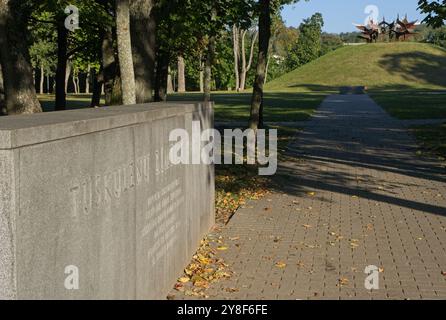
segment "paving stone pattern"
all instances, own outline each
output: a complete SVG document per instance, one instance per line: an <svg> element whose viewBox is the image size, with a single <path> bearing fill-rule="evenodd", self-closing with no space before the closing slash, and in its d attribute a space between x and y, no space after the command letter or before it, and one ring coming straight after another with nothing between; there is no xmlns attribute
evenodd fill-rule
<svg viewBox="0 0 446 320"><path fill-rule="evenodd" d="M442 163L416 157L416 144L402 122L390 117L367 95L333 95L326 99L317 113L307 124L290 148L290 159L282 163L276 178L274 191L264 199L251 202L238 211L221 233L222 239L229 249L219 254L231 267L235 274L231 279L213 284L207 293L212 299L446 299L446 171ZM366 290L364 269L371 264L379 268L379 290Z"/></svg>

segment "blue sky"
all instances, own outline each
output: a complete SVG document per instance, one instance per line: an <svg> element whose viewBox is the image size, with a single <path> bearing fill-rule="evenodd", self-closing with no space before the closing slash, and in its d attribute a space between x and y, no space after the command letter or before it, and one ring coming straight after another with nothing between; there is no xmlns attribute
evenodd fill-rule
<svg viewBox="0 0 446 320"><path fill-rule="evenodd" d="M409 20L423 19L424 17L417 9L418 0L323 0L311 0L307 2L302 0L295 4L286 6L283 11L282 15L287 25L296 27L306 18L317 12L322 13L325 21L324 31L336 33L343 32L354 31L355 27L351 23L363 24L368 15L364 11L368 5L375 5L379 10L379 16L381 20L384 15L388 21L395 19L398 13L403 17L407 12Z"/></svg>

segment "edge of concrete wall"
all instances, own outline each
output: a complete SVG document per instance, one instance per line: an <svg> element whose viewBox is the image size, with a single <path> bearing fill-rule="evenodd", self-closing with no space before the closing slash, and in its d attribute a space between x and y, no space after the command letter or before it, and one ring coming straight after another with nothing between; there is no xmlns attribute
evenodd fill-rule
<svg viewBox="0 0 446 320"><path fill-rule="evenodd" d="M198 102L188 102L182 103L164 103L144 104L128 106L118 106L73 110L67 111L3 117L0 118L0 150L5 150L73 137L137 124L146 122L150 120L153 121L173 116L178 113L193 112L197 107Z"/></svg>

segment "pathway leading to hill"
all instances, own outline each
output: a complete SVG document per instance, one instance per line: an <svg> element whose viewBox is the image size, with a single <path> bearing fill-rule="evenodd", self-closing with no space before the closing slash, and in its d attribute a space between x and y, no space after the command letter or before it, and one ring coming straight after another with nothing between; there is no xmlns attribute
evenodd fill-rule
<svg viewBox="0 0 446 320"><path fill-rule="evenodd" d="M407 133L403 123L390 117L367 95L335 95L327 98L314 118L308 123L289 150L295 160L282 163L274 192L262 200L251 202L239 210L221 234L223 243L230 248L220 254L236 273L231 279L214 284L207 292L211 299L328 299L446 299L446 181L445 168L438 163L417 158L415 140ZM365 268L370 265L379 267L379 290L369 291L365 289Z"/></svg>

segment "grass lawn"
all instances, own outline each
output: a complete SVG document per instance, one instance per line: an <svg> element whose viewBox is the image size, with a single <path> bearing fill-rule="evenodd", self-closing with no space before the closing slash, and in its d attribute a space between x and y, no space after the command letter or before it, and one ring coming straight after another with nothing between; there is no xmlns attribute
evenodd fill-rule
<svg viewBox="0 0 446 320"><path fill-rule="evenodd" d="M446 91L430 91L420 90L418 91L397 91L375 92L371 93L372 98L392 116L404 120L427 119L446 119ZM425 125L423 126L414 126L411 129L421 147L420 155L439 156L442 161L446 156L446 125Z"/></svg>
<svg viewBox="0 0 446 320"><path fill-rule="evenodd" d="M88 108L90 105L91 99L91 95L85 94L67 94L67 108L68 110ZM54 111L55 107L55 96L52 94L44 94L42 95L38 95L39 100L41 103L44 112Z"/></svg>
<svg viewBox="0 0 446 320"><path fill-rule="evenodd" d="M270 122L290 122L307 120L313 113L328 93L326 92L313 92L312 91L295 93L285 92L269 92L265 93L265 107L264 111L265 121ZM251 93L234 93L218 92L212 94L212 99L215 103L215 120L220 122L232 121L248 123L250 110ZM77 95L69 94L67 97L67 109L73 109L88 108L90 103L90 96L81 94ZM186 93L184 94L175 94L169 95L168 101L202 101L203 94L199 93ZM38 95L44 111L54 111L54 95Z"/></svg>
<svg viewBox="0 0 446 320"><path fill-rule="evenodd" d="M441 161L446 159L446 123L441 125L417 126L412 128L413 131L422 148L421 154L425 153L432 156L432 155L440 157Z"/></svg>
<svg viewBox="0 0 446 320"><path fill-rule="evenodd" d="M446 50L432 45L409 42L400 42L396 43L381 43L356 46L346 46L325 55L320 58L274 80L267 84L266 90L284 90L294 92L305 90L333 90L337 91L339 87L348 86L366 86L370 89L377 90L411 90L415 89L442 90L446 89Z"/></svg>
<svg viewBox="0 0 446 320"><path fill-rule="evenodd" d="M396 118L405 120L420 119L446 119L446 87L444 91L410 90L412 91L374 91L370 92L373 99L391 115Z"/></svg>
<svg viewBox="0 0 446 320"><path fill-rule="evenodd" d="M300 92L296 93L290 92L265 92L265 99L264 116L266 122L290 122L307 120L312 114L326 96L327 92L312 92ZM231 121L244 122L248 123L250 110L251 93L223 93L219 92L212 95L212 100L215 101L215 121ZM184 94L174 94L169 96L169 101L198 101L202 100L202 94L198 93L188 93Z"/></svg>

